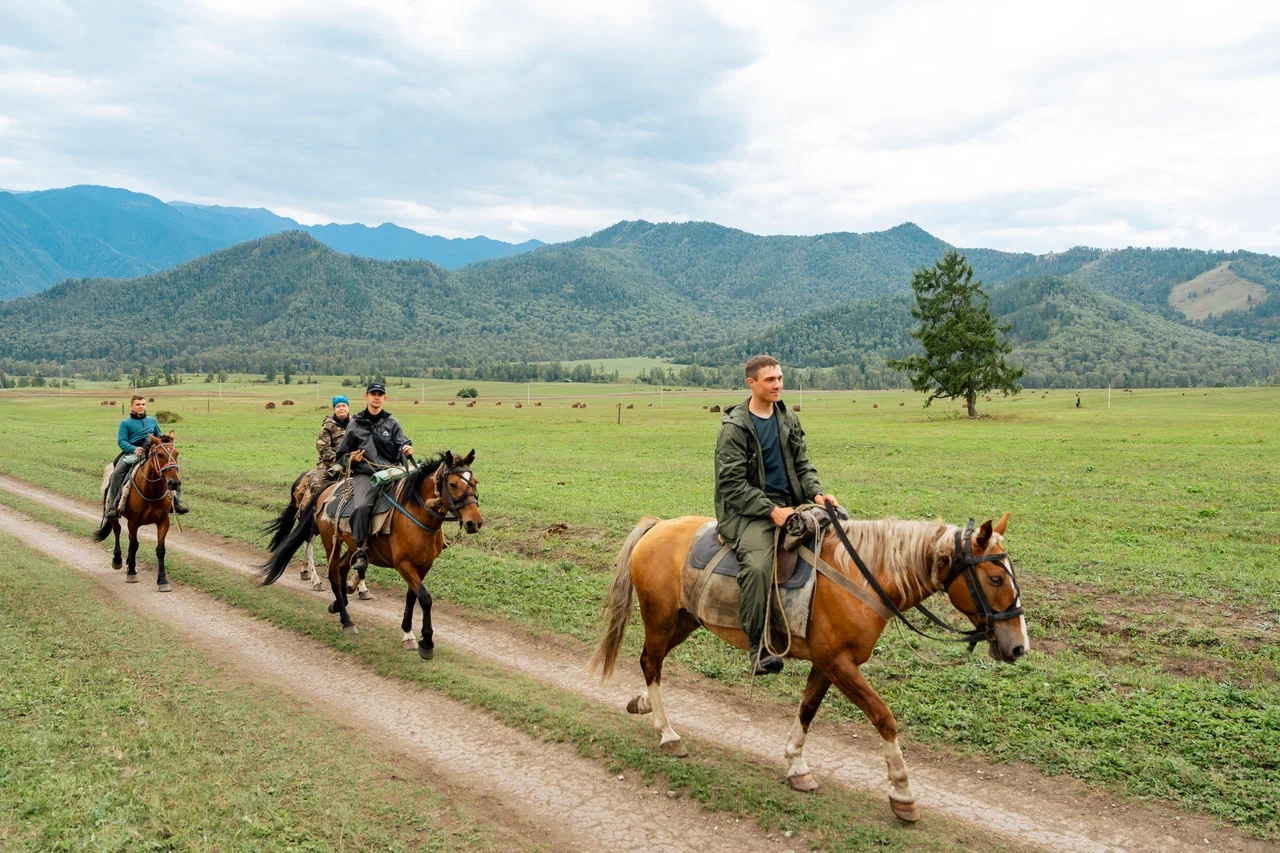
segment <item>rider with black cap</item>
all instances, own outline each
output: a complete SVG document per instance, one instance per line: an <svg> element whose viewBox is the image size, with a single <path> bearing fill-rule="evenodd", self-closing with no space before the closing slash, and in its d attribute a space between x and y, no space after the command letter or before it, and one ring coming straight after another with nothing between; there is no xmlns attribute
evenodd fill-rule
<svg viewBox="0 0 1280 853"><path fill-rule="evenodd" d="M399 422L383 409L387 390L382 382L375 381L368 383L365 394L366 408L350 420L336 454L338 464L346 465L349 456L354 502L354 511L351 518L352 538L357 548L351 567L355 571L363 571L369 565L366 552L375 490L372 477L376 470L398 464L403 457L413 455L412 443L404 434Z"/></svg>

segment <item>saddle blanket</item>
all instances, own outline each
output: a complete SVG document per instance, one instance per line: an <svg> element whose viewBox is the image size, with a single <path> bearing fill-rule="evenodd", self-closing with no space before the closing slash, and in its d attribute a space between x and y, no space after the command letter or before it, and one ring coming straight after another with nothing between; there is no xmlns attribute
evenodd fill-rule
<svg viewBox="0 0 1280 853"><path fill-rule="evenodd" d="M739 610L740 592L737 580L740 568L736 555L731 547L720 540L715 521L708 521L695 533L682 568L682 587L685 608L704 624L727 628L740 628ZM794 571L789 579L776 587L776 595L781 597L781 609L777 597L773 598L773 617L772 630L775 637L782 637L787 628L793 637L806 639L817 572L814 568L817 560L813 548L801 545L796 551L798 557Z"/></svg>
<svg viewBox="0 0 1280 853"><path fill-rule="evenodd" d="M351 535L350 519L354 511L354 494L347 487L347 480L342 480L326 503L320 510L332 519L338 519L340 533ZM370 523L370 535L379 535L390 534L392 527L392 519L396 512L387 491L379 491L375 503ZM402 484L395 491L403 492ZM397 493L396 498L397 502L403 503Z"/></svg>

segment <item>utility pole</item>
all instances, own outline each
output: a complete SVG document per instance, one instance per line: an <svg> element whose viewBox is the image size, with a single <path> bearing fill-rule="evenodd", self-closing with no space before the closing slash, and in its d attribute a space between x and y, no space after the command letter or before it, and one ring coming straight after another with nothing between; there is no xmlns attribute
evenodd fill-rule
<svg viewBox="0 0 1280 853"><path fill-rule="evenodd" d="M799 399L798 406L802 407L803 399L803 383L801 374L797 371L797 378L799 389Z"/></svg>
<svg viewBox="0 0 1280 853"><path fill-rule="evenodd" d="M1109 381L1108 386L1108 409L1112 408L1111 407L1111 384Z"/></svg>
<svg viewBox="0 0 1280 853"><path fill-rule="evenodd" d="M527 392L526 407L530 406L531 402L531 383L527 383Z"/></svg>

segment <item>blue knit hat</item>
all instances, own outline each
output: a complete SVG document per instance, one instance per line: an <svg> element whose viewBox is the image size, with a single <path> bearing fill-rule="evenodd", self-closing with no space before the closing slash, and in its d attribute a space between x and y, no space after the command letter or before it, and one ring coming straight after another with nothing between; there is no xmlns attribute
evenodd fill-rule
<svg viewBox="0 0 1280 853"><path fill-rule="evenodd" d="M332 406L336 407L339 403L350 405L349 400L346 396L342 395L337 395L332 398Z"/></svg>

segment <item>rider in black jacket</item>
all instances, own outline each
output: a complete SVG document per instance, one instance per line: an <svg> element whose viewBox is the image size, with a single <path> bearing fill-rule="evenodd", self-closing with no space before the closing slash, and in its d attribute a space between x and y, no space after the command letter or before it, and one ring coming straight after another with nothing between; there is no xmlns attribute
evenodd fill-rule
<svg viewBox="0 0 1280 853"><path fill-rule="evenodd" d="M398 464L413 451L411 441L404 434L399 422L383 409L387 392L383 383L374 381L368 384L365 395L366 409L350 419L341 443L336 451L337 463L345 465L350 457L355 508L351 520L352 537L357 547L351 568L359 572L367 569L368 561L366 551L373 505L374 489L372 477L376 470Z"/></svg>

